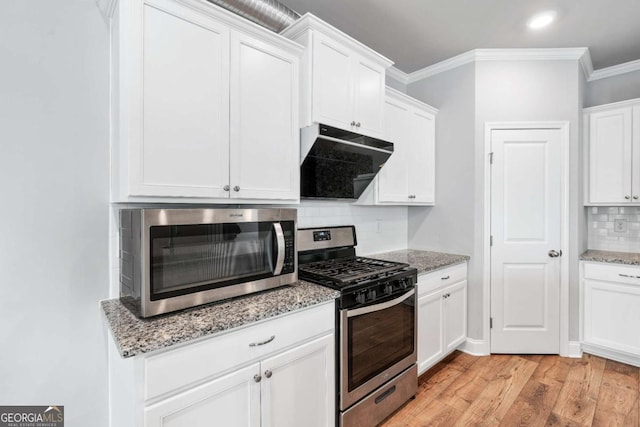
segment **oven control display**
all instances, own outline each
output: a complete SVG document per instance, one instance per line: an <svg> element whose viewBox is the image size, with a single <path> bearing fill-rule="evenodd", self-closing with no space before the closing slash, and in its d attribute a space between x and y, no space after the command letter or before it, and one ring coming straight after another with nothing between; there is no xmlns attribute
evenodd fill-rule
<svg viewBox="0 0 640 427"><path fill-rule="evenodd" d="M327 241L331 240L331 234L330 230L322 230L320 231L314 231L313 234L313 240L316 241Z"/></svg>

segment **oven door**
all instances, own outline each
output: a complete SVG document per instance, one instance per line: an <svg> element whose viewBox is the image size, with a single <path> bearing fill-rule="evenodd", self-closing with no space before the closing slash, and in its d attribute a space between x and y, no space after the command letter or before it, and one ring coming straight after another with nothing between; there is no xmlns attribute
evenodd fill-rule
<svg viewBox="0 0 640 427"><path fill-rule="evenodd" d="M343 411L415 363L417 359L416 352L416 326L415 289L413 288L402 295L391 300L353 309L346 309L340 311L340 394L340 409Z"/></svg>

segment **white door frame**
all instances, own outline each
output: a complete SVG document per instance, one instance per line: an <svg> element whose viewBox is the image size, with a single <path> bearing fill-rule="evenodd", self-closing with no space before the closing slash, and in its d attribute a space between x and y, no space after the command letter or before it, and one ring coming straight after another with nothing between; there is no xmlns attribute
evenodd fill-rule
<svg viewBox="0 0 640 427"><path fill-rule="evenodd" d="M491 228L491 168L489 164L491 149L491 135L493 130L510 129L555 129L560 130L561 146L561 238L560 248L564 255L560 259L560 356L570 357L569 348L569 219L570 147L570 125L568 121L534 121L530 122L485 122L484 152L484 228L483 253L484 257L483 268L483 333L485 344L485 353L490 355L490 319L491 311L490 307L491 295L491 248L490 244Z"/></svg>

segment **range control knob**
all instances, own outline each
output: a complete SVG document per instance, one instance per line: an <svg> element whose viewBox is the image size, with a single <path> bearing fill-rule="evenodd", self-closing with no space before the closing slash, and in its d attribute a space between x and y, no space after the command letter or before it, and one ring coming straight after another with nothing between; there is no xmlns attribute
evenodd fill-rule
<svg viewBox="0 0 640 427"><path fill-rule="evenodd" d="M375 299L376 297L376 290L374 289L370 289L367 293L367 300L369 300L370 301Z"/></svg>
<svg viewBox="0 0 640 427"><path fill-rule="evenodd" d="M366 296L365 292L358 292L356 295L355 299L357 303L362 304L364 304L366 301Z"/></svg>
<svg viewBox="0 0 640 427"><path fill-rule="evenodd" d="M399 285L402 290L407 289L408 285L407 280L405 279L400 279L398 282Z"/></svg>
<svg viewBox="0 0 640 427"><path fill-rule="evenodd" d="M385 295L390 295L393 291L393 286L390 284L386 284L383 290Z"/></svg>

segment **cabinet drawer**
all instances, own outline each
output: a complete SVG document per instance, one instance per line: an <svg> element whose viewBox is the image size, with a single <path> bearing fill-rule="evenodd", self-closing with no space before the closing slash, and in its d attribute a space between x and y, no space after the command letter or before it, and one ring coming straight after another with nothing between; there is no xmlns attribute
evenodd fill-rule
<svg viewBox="0 0 640 427"><path fill-rule="evenodd" d="M431 272L419 275L418 278L418 295L423 295L441 287L453 284L467 279L467 262L463 263L459 264Z"/></svg>
<svg viewBox="0 0 640 427"><path fill-rule="evenodd" d="M276 317L261 323L217 336L156 355L144 359L143 366L145 378L144 398L147 400L210 377L283 349L333 329L334 325L334 303L330 302L310 309ZM250 345L270 341L262 345Z"/></svg>
<svg viewBox="0 0 640 427"><path fill-rule="evenodd" d="M592 263L584 263L584 275L585 279L599 280L604 281L636 285L640 286L640 267L614 264Z"/></svg>

